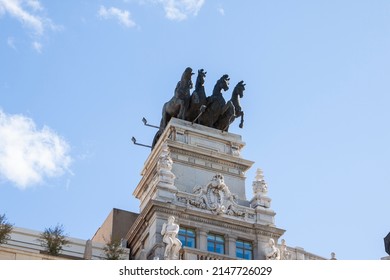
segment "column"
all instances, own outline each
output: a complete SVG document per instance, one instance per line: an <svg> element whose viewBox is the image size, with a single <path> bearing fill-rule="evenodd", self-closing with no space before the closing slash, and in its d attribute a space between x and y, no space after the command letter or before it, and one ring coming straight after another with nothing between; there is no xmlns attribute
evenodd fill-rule
<svg viewBox="0 0 390 280"><path fill-rule="evenodd" d="M229 255L231 257L236 258L236 236L229 235L225 235L225 239L227 243L226 250L226 255Z"/></svg>
<svg viewBox="0 0 390 280"><path fill-rule="evenodd" d="M197 248L200 250L207 252L207 232L203 229L198 228L196 231L196 234Z"/></svg>

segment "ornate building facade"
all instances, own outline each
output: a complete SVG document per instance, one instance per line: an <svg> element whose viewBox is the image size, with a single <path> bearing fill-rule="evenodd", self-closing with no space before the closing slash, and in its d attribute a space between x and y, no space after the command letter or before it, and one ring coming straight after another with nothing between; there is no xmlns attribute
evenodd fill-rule
<svg viewBox="0 0 390 280"><path fill-rule="evenodd" d="M84 240L69 238L70 244L64 248L60 256L55 257L47 255L39 241L40 232L15 227L8 243L0 246L0 259L104 259L104 244L112 240L120 240L124 250L122 259L145 260L166 259L168 255L166 247L172 245L165 235L168 227L173 228L175 233L173 244L182 247L169 258L188 260L278 259L315 260L326 258L307 252L301 247L288 247L281 238L285 230L276 225L268 190L262 171L258 169L252 184L253 193L248 197L245 190L245 173L255 163L241 157L241 151L245 145L240 136L205 126L178 119L172 118L160 136L144 165L141 179L133 194L140 201L140 213L134 213L119 209L113 209L91 240Z"/></svg>
<svg viewBox="0 0 390 280"><path fill-rule="evenodd" d="M259 168L252 184L253 192L249 200L245 191L245 173L254 163L241 157L241 151L245 144L242 140L241 136L182 120L172 118L147 159L142 170L142 177L133 194L140 202L140 214L130 228L125 238L130 249L131 259L164 259L165 244L161 232L164 223L173 215L180 227L178 237L182 244L179 258L188 260L219 259L266 259L269 248L270 238L276 245L282 259L325 259L319 256L306 252L301 248L291 248L282 243L281 236L286 231L275 224L275 213L272 209L267 187L261 170Z"/></svg>

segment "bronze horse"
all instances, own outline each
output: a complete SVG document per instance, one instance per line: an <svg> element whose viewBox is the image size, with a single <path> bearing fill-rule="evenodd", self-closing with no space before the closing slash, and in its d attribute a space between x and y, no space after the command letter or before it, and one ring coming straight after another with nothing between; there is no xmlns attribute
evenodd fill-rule
<svg viewBox="0 0 390 280"><path fill-rule="evenodd" d="M185 119L186 111L188 107L190 96L190 90L193 86L191 79L191 76L195 73L192 73L192 68L187 67L183 73L180 81L178 82L174 92L174 96L167 102L163 105L162 114L162 118L160 124L160 129L164 130L169 121L172 117L176 117L180 119Z"/></svg>
<svg viewBox="0 0 390 280"><path fill-rule="evenodd" d="M152 144L152 150L162 134L165 128L172 117L176 117L181 119L185 119L186 111L188 107L190 98L190 90L193 86L191 78L194 73L192 73L192 68L187 67L184 71L179 82L178 82L174 91L174 96L167 102L163 105L162 112L162 116L159 129L155 135Z"/></svg>
<svg viewBox="0 0 390 280"><path fill-rule="evenodd" d="M240 81L235 87L232 93L231 99L227 102L229 103L229 102L233 105L227 109L220 117L216 123L214 128L220 129L224 131L228 131L229 126L236 118L241 117L241 120L239 126L241 128L243 128L244 117L244 113L242 110L240 103L240 98L243 98L243 93L245 89L245 86L244 81Z"/></svg>
<svg viewBox="0 0 390 280"><path fill-rule="evenodd" d="M244 81L240 81L236 86L233 91L231 99L235 108L235 118L241 117L240 123L238 127L243 128L244 118L244 112L241 107L240 103L240 99L243 98L243 94L245 90L245 86Z"/></svg>
<svg viewBox="0 0 390 280"><path fill-rule="evenodd" d="M200 69L199 71L198 69L198 74L197 79L195 84L195 88L191 96L188 111L187 109L185 120L192 122L196 119L200 112L200 109L202 105L206 105L207 99L204 86L205 79L207 72L204 71L204 69Z"/></svg>
<svg viewBox="0 0 390 280"><path fill-rule="evenodd" d="M206 126L214 128L216 123L219 118L232 104L227 104L222 94L222 90L226 92L229 88L229 82L230 78L226 73L217 81L214 87L213 92L211 96L207 97L206 107L207 106L205 111L199 119L199 123Z"/></svg>

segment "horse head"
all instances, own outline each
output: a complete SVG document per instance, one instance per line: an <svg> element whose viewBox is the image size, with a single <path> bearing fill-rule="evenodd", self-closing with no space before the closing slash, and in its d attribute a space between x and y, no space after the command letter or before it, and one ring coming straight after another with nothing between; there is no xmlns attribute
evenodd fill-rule
<svg viewBox="0 0 390 280"><path fill-rule="evenodd" d="M200 69L199 71L198 69L198 74L196 84L196 86L203 86L205 81L205 79L207 72L204 71L204 69Z"/></svg>
<svg viewBox="0 0 390 280"><path fill-rule="evenodd" d="M222 76L220 80L221 82L222 87L221 88L225 91L227 91L229 88L229 83L230 79L228 75L226 74Z"/></svg>
<svg viewBox="0 0 390 280"><path fill-rule="evenodd" d="M221 94L221 90L227 91L229 88L229 81L230 79L228 75L226 74L225 74L218 80L215 86L213 91L213 95L219 95Z"/></svg>
<svg viewBox="0 0 390 280"><path fill-rule="evenodd" d="M184 85L182 86L189 88L190 90L193 86L191 79L192 75L194 75L194 74L191 67L187 67L184 71L181 78L180 85Z"/></svg>
<svg viewBox="0 0 390 280"><path fill-rule="evenodd" d="M244 81L240 81L236 86L234 90L232 91L234 92L241 98L243 98L243 94L245 89L245 85L247 84L244 84Z"/></svg>

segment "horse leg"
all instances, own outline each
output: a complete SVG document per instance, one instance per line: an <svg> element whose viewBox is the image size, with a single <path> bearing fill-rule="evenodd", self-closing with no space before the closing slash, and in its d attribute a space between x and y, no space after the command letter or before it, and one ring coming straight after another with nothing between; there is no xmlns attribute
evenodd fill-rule
<svg viewBox="0 0 390 280"><path fill-rule="evenodd" d="M171 118L176 116L175 113L175 104L172 104L174 103L170 101L166 103L165 103L163 107L162 114L162 119L160 125L160 129L164 130L167 125L171 119Z"/></svg>
<svg viewBox="0 0 390 280"><path fill-rule="evenodd" d="M170 120L167 120L167 114L166 112L167 108L167 104L166 102L163 106L162 111L162 118L160 124L160 130L164 130L167 124L167 122Z"/></svg>
<svg viewBox="0 0 390 280"><path fill-rule="evenodd" d="M244 113L245 112L241 111L241 120L239 126L241 128L243 128L244 118Z"/></svg>
<svg viewBox="0 0 390 280"><path fill-rule="evenodd" d="M186 120L186 116L189 109L190 101L190 97L187 97L179 101L180 110L179 108L178 118L181 119Z"/></svg>
<svg viewBox="0 0 390 280"><path fill-rule="evenodd" d="M177 100L176 103L179 107L179 112L177 116L177 118L182 119L186 118L185 117L185 105L183 100Z"/></svg>

